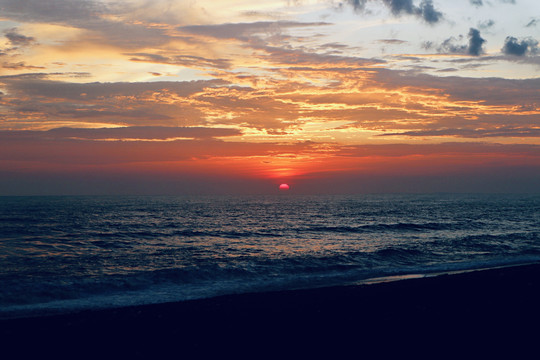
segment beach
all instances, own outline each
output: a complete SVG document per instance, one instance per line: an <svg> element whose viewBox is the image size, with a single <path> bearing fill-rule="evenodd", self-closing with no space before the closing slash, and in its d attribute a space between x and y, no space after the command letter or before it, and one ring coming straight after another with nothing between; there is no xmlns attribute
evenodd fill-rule
<svg viewBox="0 0 540 360"><path fill-rule="evenodd" d="M4 351L23 357L33 355L45 355L91 357L119 355L123 358L195 358L213 355L230 355L238 357L287 357L329 354L341 358L353 354L377 353L382 357L393 355L430 355L439 358L435 353L460 355L513 354L517 359L536 349L540 323L540 264L523 265L368 284L273 292L230 295L198 300L82 312L62 315L0 320L0 337Z"/></svg>

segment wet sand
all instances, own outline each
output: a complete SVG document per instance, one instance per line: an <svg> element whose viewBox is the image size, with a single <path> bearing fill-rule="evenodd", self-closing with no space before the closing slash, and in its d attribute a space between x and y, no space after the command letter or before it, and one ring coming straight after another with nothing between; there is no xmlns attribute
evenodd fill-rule
<svg viewBox="0 0 540 360"><path fill-rule="evenodd" d="M502 355L522 358L537 353L540 339L540 264L526 265L371 284L276 292L222 296L209 299L96 311L86 311L74 314L7 320L0 321L0 341L3 354L14 354L5 359L51 356L66 358L173 358L188 359L215 356L229 358L304 358L312 356L334 358L442 358L448 356L463 358L485 358L489 355Z"/></svg>

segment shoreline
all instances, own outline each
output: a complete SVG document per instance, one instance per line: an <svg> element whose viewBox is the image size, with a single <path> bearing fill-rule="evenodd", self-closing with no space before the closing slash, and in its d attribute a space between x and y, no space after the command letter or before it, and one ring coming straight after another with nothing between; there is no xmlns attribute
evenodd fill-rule
<svg viewBox="0 0 540 360"><path fill-rule="evenodd" d="M5 321L26 319L30 318L35 319L47 317L64 316L68 316L81 313L91 312L112 311L127 308L154 306L173 303L182 303L196 301L205 301L217 298L232 296L239 296L255 294L280 293L295 291L313 290L354 286L374 285L399 281L428 278L449 275L453 275L480 271L501 269L540 264L540 260L537 261L532 260L525 262L512 262L504 264L494 265L485 265L484 267L470 268L463 268L422 272L416 272L379 276L369 277L358 280L346 281L341 283L327 284L312 286L301 286L296 288L255 291L236 292L213 295L205 297L164 301L160 301L148 303L137 303L122 305L114 305L99 307L70 307L63 309L56 307L37 307L34 309L30 306L28 310L21 309L5 311L4 313L0 312L0 322Z"/></svg>
<svg viewBox="0 0 540 360"><path fill-rule="evenodd" d="M326 352L347 354L356 349L387 351L396 350L386 345L395 344L400 350L419 351L438 346L448 347L447 351L468 350L483 353L496 350L520 351L533 350L540 332L540 264L534 263L440 274L383 282L258 293L227 295L205 299L100 310L87 310L70 314L0 320L0 338L3 346L27 355L36 354L66 355L72 349L84 349L90 354L114 353L124 356L146 357L157 354L164 355L179 353L204 354L247 354L264 349L263 354L286 351L304 354Z"/></svg>
<svg viewBox="0 0 540 360"><path fill-rule="evenodd" d="M480 271L498 270L501 269L525 266L534 265L540 265L540 262L534 261L519 263L514 263L501 265L489 266L477 268L470 268L454 270L440 271L429 272L423 273L419 272L415 273L409 273L397 275L393 275L369 278L355 282L350 285L374 285L383 283L399 281L434 277L448 275L453 275L462 274Z"/></svg>

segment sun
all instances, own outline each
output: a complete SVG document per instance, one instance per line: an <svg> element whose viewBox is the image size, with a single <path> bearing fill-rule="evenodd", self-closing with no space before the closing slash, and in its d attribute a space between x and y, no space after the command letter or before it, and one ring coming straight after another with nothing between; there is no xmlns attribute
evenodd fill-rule
<svg viewBox="0 0 540 360"><path fill-rule="evenodd" d="M280 183L279 190L289 190L290 186L287 184L286 183L282 183L281 185Z"/></svg>

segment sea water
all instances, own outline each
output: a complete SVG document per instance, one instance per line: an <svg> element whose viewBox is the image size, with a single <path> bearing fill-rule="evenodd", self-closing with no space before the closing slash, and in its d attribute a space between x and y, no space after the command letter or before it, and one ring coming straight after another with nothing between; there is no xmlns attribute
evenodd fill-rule
<svg viewBox="0 0 540 360"><path fill-rule="evenodd" d="M368 279L490 267L540 261L540 195L392 195L305 196L286 193L273 196L198 196L0 197L0 318L45 314L203 298L227 294L317 287L357 283Z"/></svg>

